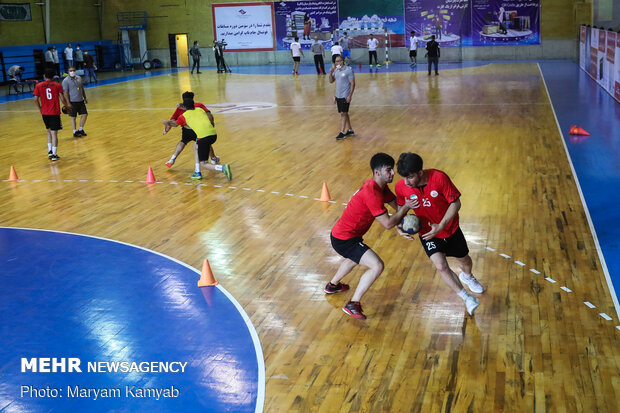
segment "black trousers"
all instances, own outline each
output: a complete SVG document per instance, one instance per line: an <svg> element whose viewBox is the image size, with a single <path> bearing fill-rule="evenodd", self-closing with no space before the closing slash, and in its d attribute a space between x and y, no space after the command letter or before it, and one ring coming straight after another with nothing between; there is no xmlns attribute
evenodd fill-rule
<svg viewBox="0 0 620 413"><path fill-rule="evenodd" d="M216 63L218 72L221 71L225 70L224 66L222 63L222 58L220 55L216 54L215 54Z"/></svg>
<svg viewBox="0 0 620 413"><path fill-rule="evenodd" d="M431 68L434 63L435 70L435 73L438 74L438 57L430 57L429 55L428 60L428 73L430 76L431 72Z"/></svg>
<svg viewBox="0 0 620 413"><path fill-rule="evenodd" d="M325 74L324 60L322 55L314 55L314 59L315 65L317 72L317 74L321 74L321 73Z"/></svg>
<svg viewBox="0 0 620 413"><path fill-rule="evenodd" d="M193 58L193 65L191 71L193 74L194 68L197 68L197 72L201 71L200 70L200 59L197 59Z"/></svg>
<svg viewBox="0 0 620 413"><path fill-rule="evenodd" d="M372 59L374 55L375 64L378 64L377 59L377 52L375 51L369 51L369 65L373 64L372 63Z"/></svg>

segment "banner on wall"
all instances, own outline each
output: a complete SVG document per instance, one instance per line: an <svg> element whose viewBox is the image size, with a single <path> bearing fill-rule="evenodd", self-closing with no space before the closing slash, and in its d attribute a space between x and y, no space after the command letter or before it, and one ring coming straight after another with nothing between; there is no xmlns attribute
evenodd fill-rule
<svg viewBox="0 0 620 413"><path fill-rule="evenodd" d="M597 82L604 88L606 88L607 79L606 76L606 70L605 70L607 50L606 37L607 31L603 29L598 30L599 36L598 42L597 59L597 66L598 64L597 73Z"/></svg>
<svg viewBox="0 0 620 413"><path fill-rule="evenodd" d="M276 30L276 41L278 50L288 50L295 37L298 37L303 49L310 49L315 37L321 42L326 49L331 47L331 32L338 27L338 7L337 0L298 0L296 1L286 1L274 2Z"/></svg>
<svg viewBox="0 0 620 413"><path fill-rule="evenodd" d="M584 26L580 26L580 41L579 48L580 46L579 64L580 68L585 71L586 69L586 52L585 54L586 48L586 27Z"/></svg>
<svg viewBox="0 0 620 413"><path fill-rule="evenodd" d="M617 33L609 31L606 33L607 45L605 64L605 77L604 75L605 82L604 86L607 91L613 96L615 87L615 70L614 66L615 62L616 46L616 41Z"/></svg>
<svg viewBox="0 0 620 413"><path fill-rule="evenodd" d="M227 44L227 51L265 51L274 49L274 24L273 3L221 3L217 4L212 4L212 8L214 39L218 41L225 41Z"/></svg>
<svg viewBox="0 0 620 413"><path fill-rule="evenodd" d="M615 60L615 89L613 93L616 100L620 102L620 35L616 35L616 39Z"/></svg>
<svg viewBox="0 0 620 413"><path fill-rule="evenodd" d="M447 46L472 45L471 38L471 13L470 0L456 0L452 1L442 0L426 0L410 1L405 1L405 11L406 31L409 35L411 31L415 31L416 37L421 38L425 41L429 41L432 35L435 35L436 41L443 47Z"/></svg>
<svg viewBox="0 0 620 413"><path fill-rule="evenodd" d="M599 37L597 28L592 28L590 33L589 62L589 71L590 75L593 79L598 80L598 41Z"/></svg>
<svg viewBox="0 0 620 413"><path fill-rule="evenodd" d="M472 0L472 42L473 46L527 45L540 44L540 1L522 0L503 1L499 0Z"/></svg>
<svg viewBox="0 0 620 413"><path fill-rule="evenodd" d="M385 47L385 34L387 30L387 33L391 47L405 47L405 18L403 8L403 0L338 0L339 22L339 29L347 30L350 38L349 45L351 48L366 47L366 42L370 33L375 34L379 41L380 47Z"/></svg>
<svg viewBox="0 0 620 413"><path fill-rule="evenodd" d="M32 20L31 16L30 3L20 3L16 4L12 3L2 3L0 6L0 20L9 21L28 21Z"/></svg>

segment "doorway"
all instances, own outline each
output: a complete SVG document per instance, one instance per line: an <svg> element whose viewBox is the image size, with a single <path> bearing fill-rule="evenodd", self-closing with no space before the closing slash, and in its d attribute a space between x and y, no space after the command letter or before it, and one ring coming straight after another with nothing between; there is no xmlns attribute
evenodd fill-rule
<svg viewBox="0 0 620 413"><path fill-rule="evenodd" d="M188 50L188 45L187 34L175 34L176 41L177 63L179 67L189 67Z"/></svg>

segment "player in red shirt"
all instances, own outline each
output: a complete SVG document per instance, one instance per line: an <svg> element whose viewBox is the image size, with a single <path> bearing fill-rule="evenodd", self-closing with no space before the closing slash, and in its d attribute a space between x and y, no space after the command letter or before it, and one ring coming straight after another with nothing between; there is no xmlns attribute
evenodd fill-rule
<svg viewBox="0 0 620 413"><path fill-rule="evenodd" d="M47 69L44 74L44 81L37 84L33 92L34 98L34 102L40 111L47 130L48 158L54 162L60 159L57 153L58 140L57 131L62 129L60 114L59 100L61 100L64 106L71 110L71 105L64 97L62 86L52 80L56 73L51 69Z"/></svg>
<svg viewBox="0 0 620 413"><path fill-rule="evenodd" d="M371 158L370 165L373 172L373 178L365 181L362 187L353 196L345 208L341 217L331 231L331 242L335 251L345 258L334 276L324 289L325 293L332 294L348 290L350 286L339 282L358 264L368 267L367 271L363 274L351 300L344 306L343 311L354 318L365 319L360 302L361 298L383 271L384 265L380 257L363 242L363 236L370 228L375 219L386 229L391 229L401 222L408 210L413 207L413 201L406 201L403 206L399 209L394 195L387 185L394 179L394 160L391 156L384 153L377 153ZM397 212L390 217L384 204L388 203Z"/></svg>
<svg viewBox="0 0 620 413"><path fill-rule="evenodd" d="M401 153L397 165L397 171L403 178L396 184L395 189L398 204L405 206L407 201L414 200L414 212L421 220L420 239L423 247L444 281L464 300L467 310L470 316L479 304L478 299L467 293L460 282L464 282L473 293L482 293L484 289L472 274L472 262L466 240L459 226L459 219L458 212L461 207L460 193L445 172L434 169L423 169L423 160L418 154L410 153ZM455 257L461 269L459 276L449 267L446 256ZM406 238L413 239L410 235L401 233Z"/></svg>
<svg viewBox="0 0 620 413"><path fill-rule="evenodd" d="M186 128L182 128L182 138L178 143L173 154L170 159L165 165L170 168L174 164L176 159L188 143L192 141L196 142L197 138L196 134L192 129ZM162 122L165 126L162 134L167 134L170 129L175 126L177 126L170 121L176 121L186 110L182 103L178 103L175 111L169 120L163 120ZM211 148L210 158L212 164L219 164L220 158L215 155L213 148ZM194 106L197 107L202 108L205 112L210 113L209 109L203 104L195 101ZM195 162L199 163L196 143L194 146L194 152Z"/></svg>

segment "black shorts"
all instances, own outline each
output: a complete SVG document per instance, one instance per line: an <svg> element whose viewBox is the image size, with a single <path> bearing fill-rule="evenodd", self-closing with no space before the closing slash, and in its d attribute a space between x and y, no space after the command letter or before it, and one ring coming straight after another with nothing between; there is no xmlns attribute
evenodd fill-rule
<svg viewBox="0 0 620 413"><path fill-rule="evenodd" d="M410 50L409 52L409 56L412 57L417 57L417 50Z"/></svg>
<svg viewBox="0 0 620 413"><path fill-rule="evenodd" d="M188 129L183 127L182 130L182 140L181 138L182 143L186 144L192 141L196 141L197 140L197 136L195 132L191 129Z"/></svg>
<svg viewBox="0 0 620 413"><path fill-rule="evenodd" d="M463 258L469 254L469 250L464 235L459 227L454 234L448 238L434 238L428 241L424 241L420 236L420 240L426 253L429 257L437 252L441 252L450 257Z"/></svg>
<svg viewBox="0 0 620 413"><path fill-rule="evenodd" d="M80 101L82 102L70 102L72 107L72 109L70 113L69 114L70 117L75 117L78 115L76 114L84 115L88 113L84 101Z"/></svg>
<svg viewBox="0 0 620 413"><path fill-rule="evenodd" d="M211 145L217 141L217 135L211 135L197 140L199 161L209 161L210 157L210 153Z"/></svg>
<svg viewBox="0 0 620 413"><path fill-rule="evenodd" d="M349 259L353 261L358 264L366 251L370 249L367 245L363 243L363 239L361 237L357 237L346 240L342 240L337 238L330 234L330 237L332 246L337 253L345 258Z"/></svg>
<svg viewBox="0 0 620 413"><path fill-rule="evenodd" d="M336 98L336 101L339 114L340 113L348 113L350 104L351 103L346 101L346 98Z"/></svg>
<svg viewBox="0 0 620 413"><path fill-rule="evenodd" d="M299 62L300 60L300 56L294 56L293 58L294 62Z"/></svg>
<svg viewBox="0 0 620 413"><path fill-rule="evenodd" d="M62 129L62 125L60 115L42 115L43 120L47 130L48 129L55 131L60 130Z"/></svg>

